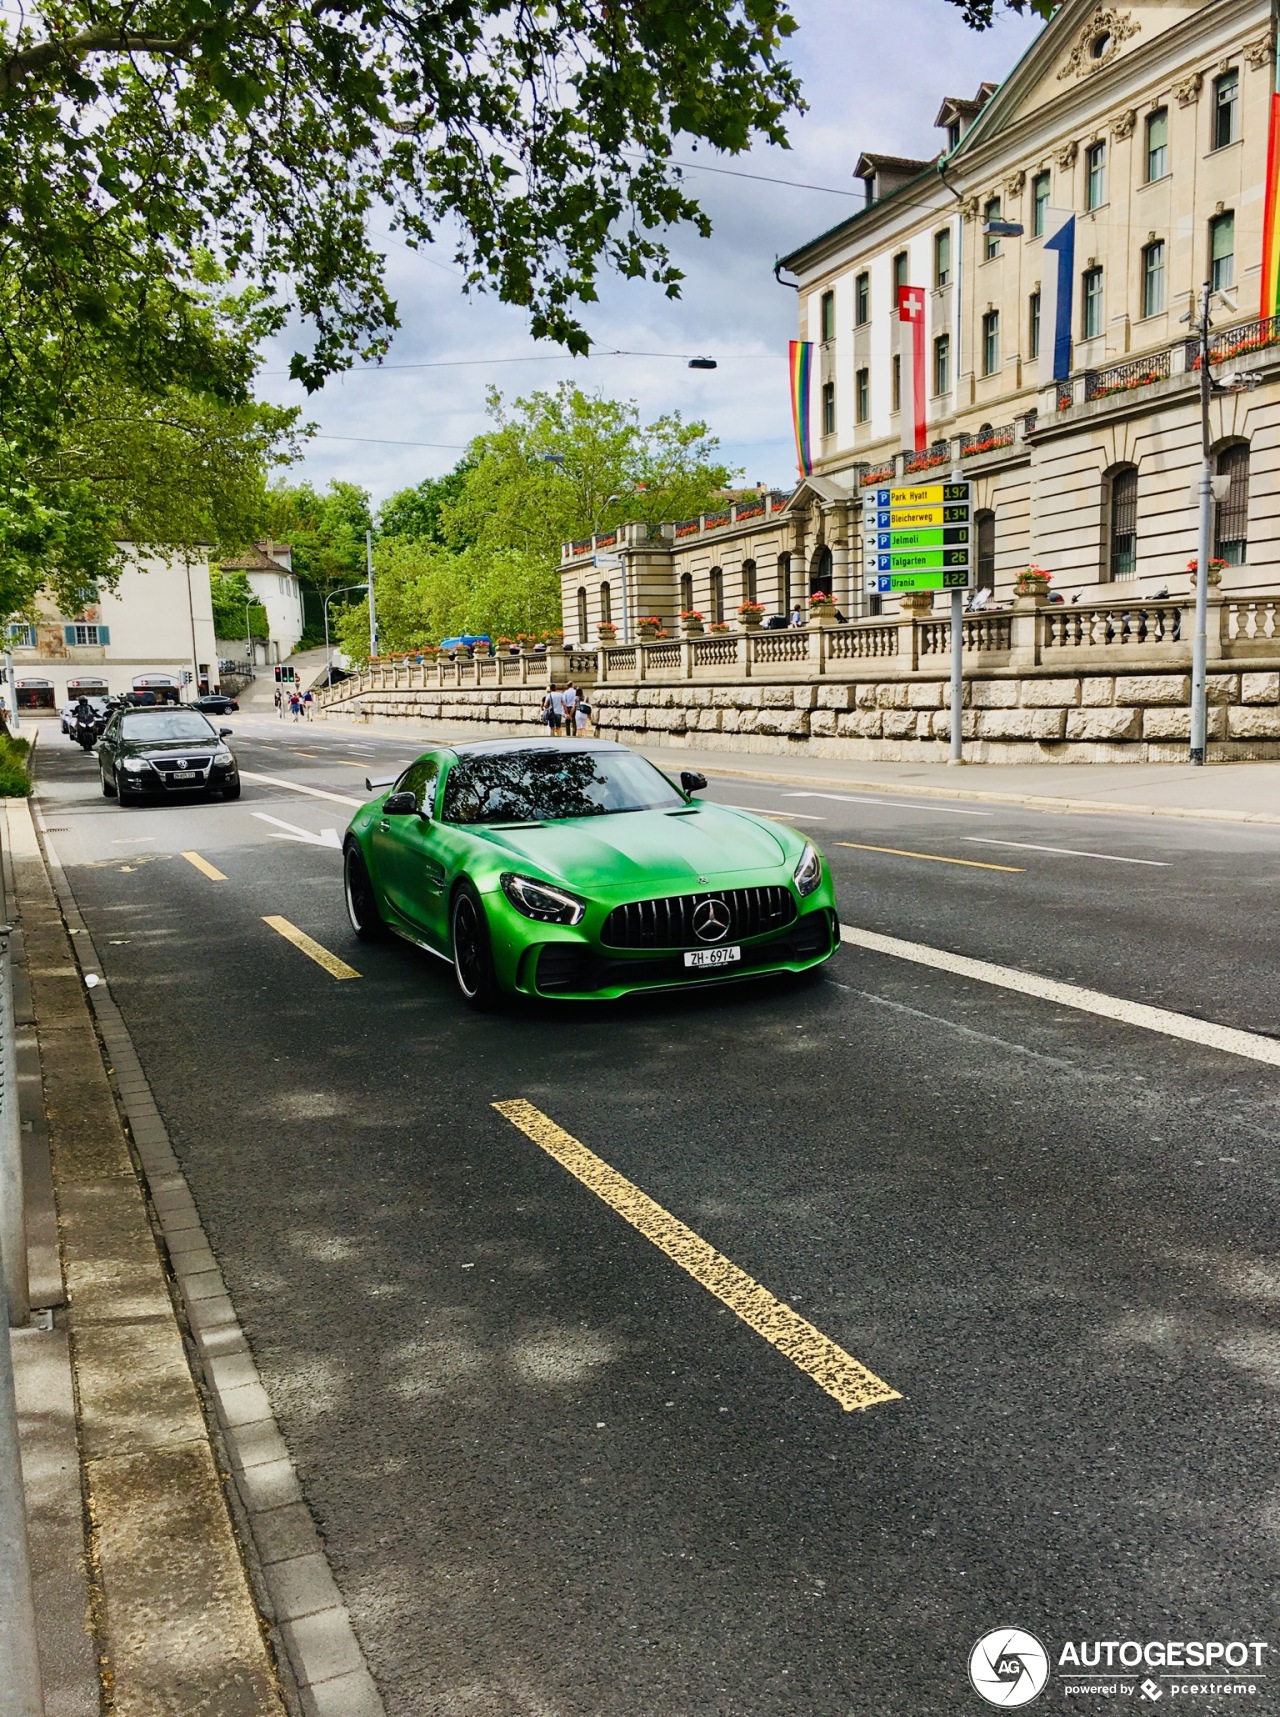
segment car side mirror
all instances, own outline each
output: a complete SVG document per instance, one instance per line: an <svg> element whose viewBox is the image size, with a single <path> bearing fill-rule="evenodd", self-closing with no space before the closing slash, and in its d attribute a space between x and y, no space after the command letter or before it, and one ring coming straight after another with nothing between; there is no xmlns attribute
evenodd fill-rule
<svg viewBox="0 0 1280 1717"><path fill-rule="evenodd" d="M682 788L686 793L691 794L707 788L707 781L706 776L699 772L685 770L680 773L680 783Z"/></svg>
<svg viewBox="0 0 1280 1717"><path fill-rule="evenodd" d="M233 736L233 730L227 727L221 727L219 730L219 738L225 738Z"/></svg>
<svg viewBox="0 0 1280 1717"><path fill-rule="evenodd" d="M399 816L415 814L418 809L416 795L411 791L401 791L390 794L384 802L382 809L383 815Z"/></svg>

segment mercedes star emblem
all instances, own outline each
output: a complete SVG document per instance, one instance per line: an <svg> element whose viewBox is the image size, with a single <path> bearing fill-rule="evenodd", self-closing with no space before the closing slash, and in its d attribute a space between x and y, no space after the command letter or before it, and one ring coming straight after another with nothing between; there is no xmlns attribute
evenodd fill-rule
<svg viewBox="0 0 1280 1717"><path fill-rule="evenodd" d="M699 902L694 909L692 920L694 932L703 942L719 942L728 934L731 926L731 915L726 902L718 898L710 898Z"/></svg>

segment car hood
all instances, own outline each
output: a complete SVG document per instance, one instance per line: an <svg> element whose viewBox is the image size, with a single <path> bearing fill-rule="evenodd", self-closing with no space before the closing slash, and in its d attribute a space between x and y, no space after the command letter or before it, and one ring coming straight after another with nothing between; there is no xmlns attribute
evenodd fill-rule
<svg viewBox="0 0 1280 1717"><path fill-rule="evenodd" d="M750 815L704 804L691 812L674 813L657 811L618 813L512 828L474 826L472 832L538 872L581 892L601 885L629 890L659 883L695 886L700 880L755 870L778 870L791 850L778 829Z"/></svg>
<svg viewBox="0 0 1280 1717"><path fill-rule="evenodd" d="M199 755L214 748L218 741L211 735L205 738L181 740L121 740L116 749L123 755L143 755L149 757L159 757L176 754L181 755Z"/></svg>

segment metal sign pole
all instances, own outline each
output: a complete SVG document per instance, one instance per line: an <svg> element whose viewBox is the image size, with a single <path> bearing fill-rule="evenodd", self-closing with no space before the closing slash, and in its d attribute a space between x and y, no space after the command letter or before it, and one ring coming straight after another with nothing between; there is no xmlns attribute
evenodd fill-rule
<svg viewBox="0 0 1280 1717"><path fill-rule="evenodd" d="M11 965L7 936L0 936L0 1263L9 1317L15 1327L26 1327L30 1311L21 1125L18 1110L15 1027Z"/></svg>

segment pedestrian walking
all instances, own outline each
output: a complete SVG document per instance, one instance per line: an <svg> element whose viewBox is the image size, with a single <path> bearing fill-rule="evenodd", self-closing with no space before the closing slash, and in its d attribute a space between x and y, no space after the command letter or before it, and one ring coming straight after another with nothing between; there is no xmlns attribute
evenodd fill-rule
<svg viewBox="0 0 1280 1717"><path fill-rule="evenodd" d="M790 627L800 628L804 626L804 617L798 601L793 607L789 622Z"/></svg>
<svg viewBox="0 0 1280 1717"><path fill-rule="evenodd" d="M574 738L576 731L575 714L579 700L579 694L571 680L565 687L562 694L562 703L566 738Z"/></svg>
<svg viewBox="0 0 1280 1717"><path fill-rule="evenodd" d="M290 693L289 702L289 708L292 718L295 722L300 719L301 705L301 700L296 690Z"/></svg>
<svg viewBox="0 0 1280 1717"><path fill-rule="evenodd" d="M308 688L303 695L303 712L305 719L310 720L313 713L314 699L312 690Z"/></svg>
<svg viewBox="0 0 1280 1717"><path fill-rule="evenodd" d="M277 686L274 693L274 705L277 716L282 718L282 698L280 688Z"/></svg>
<svg viewBox="0 0 1280 1717"><path fill-rule="evenodd" d="M576 735L579 739L589 737L592 729L592 708L585 694L578 698L575 708L574 717Z"/></svg>

